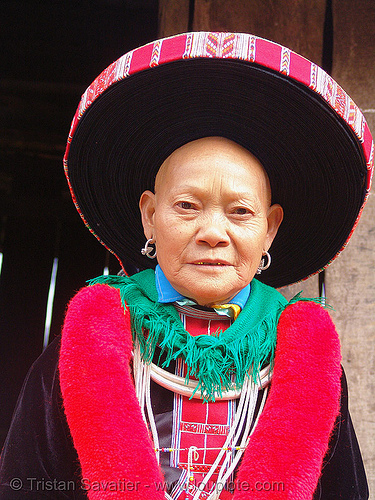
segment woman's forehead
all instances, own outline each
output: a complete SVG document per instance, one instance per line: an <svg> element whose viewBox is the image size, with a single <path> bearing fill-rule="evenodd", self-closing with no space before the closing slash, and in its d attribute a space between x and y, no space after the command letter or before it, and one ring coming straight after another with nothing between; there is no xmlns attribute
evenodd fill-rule
<svg viewBox="0 0 375 500"><path fill-rule="evenodd" d="M239 185L243 179L245 185L250 176L257 179L262 186L267 190L270 201L271 195L269 181L265 170L257 158L246 149L234 142L223 137L205 137L187 143L174 151L162 164L155 179L155 192L165 188L172 189L176 183L183 183L185 176L193 177L194 181L199 183L207 178L214 180L216 175L221 177L221 181L225 184L227 173L229 179L237 178Z"/></svg>

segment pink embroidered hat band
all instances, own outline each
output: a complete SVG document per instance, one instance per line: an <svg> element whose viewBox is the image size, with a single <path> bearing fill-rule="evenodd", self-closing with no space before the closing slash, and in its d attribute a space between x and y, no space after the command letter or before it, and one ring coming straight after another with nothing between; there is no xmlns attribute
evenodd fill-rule
<svg viewBox="0 0 375 500"><path fill-rule="evenodd" d="M224 136L247 148L261 161L270 179L273 203L280 203L284 209L284 220L271 247L272 266L259 277L269 285L280 287L303 279L327 266L345 246L359 218L370 189L374 158L374 149L371 134L360 110L336 82L319 67L285 47L249 34L197 32L179 35L154 42L129 52L109 66L84 93L73 121L64 160L65 170L75 204L86 225L101 242L116 255L124 267L130 264L140 269L152 266L156 263L139 254L145 240L138 208L139 195L146 189L153 189L155 176L161 164L175 149L192 140L207 136Z"/></svg>

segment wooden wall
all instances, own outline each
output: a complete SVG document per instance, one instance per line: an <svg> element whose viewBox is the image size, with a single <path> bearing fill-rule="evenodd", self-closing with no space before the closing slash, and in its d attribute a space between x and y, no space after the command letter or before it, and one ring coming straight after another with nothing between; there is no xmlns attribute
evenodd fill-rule
<svg viewBox="0 0 375 500"><path fill-rule="evenodd" d="M375 491L375 199L372 193L366 206L359 224L348 246L327 271L327 286L330 301L335 309L333 316L338 328L343 348L343 363L346 369L350 391L350 409L361 447L370 484L370 499ZM375 132L375 4L372 0L333 0L334 37L332 75L346 90L363 111L374 137Z"/></svg>

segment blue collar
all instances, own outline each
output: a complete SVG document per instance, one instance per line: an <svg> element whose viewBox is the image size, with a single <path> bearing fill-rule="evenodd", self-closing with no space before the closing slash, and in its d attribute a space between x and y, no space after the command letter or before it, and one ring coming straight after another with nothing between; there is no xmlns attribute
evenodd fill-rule
<svg viewBox="0 0 375 500"><path fill-rule="evenodd" d="M164 303L168 303L183 300L186 298L175 290L166 277L164 273L159 265L157 265L155 271L155 277L156 287L158 295L158 302ZM243 309L248 299L250 292L250 284L249 284L235 295L228 303L236 304Z"/></svg>

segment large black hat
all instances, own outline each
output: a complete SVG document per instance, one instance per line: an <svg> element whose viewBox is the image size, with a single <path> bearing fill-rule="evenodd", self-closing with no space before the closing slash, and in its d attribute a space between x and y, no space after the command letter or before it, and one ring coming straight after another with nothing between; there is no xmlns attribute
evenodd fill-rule
<svg viewBox="0 0 375 500"><path fill-rule="evenodd" d="M327 266L345 246L358 220L370 188L373 165L373 141L365 120L358 108L337 83L318 66L286 48L272 42L247 34L197 32L179 35L154 42L126 54L106 69L84 93L73 121L64 160L66 173L77 208L89 229L125 266L129 263L143 270L156 264L139 253L145 242L138 205L139 197L144 190L153 188L156 174L163 161L177 148L190 141L207 136L223 136L245 147L261 161L270 179L273 203L280 203L284 210L284 220L271 247L272 266L259 277L264 282L277 288L303 279Z"/></svg>

